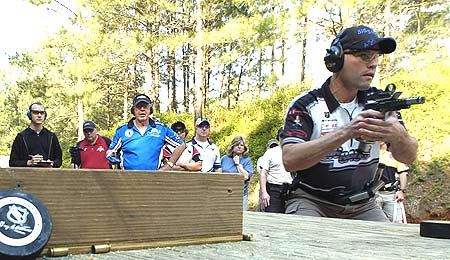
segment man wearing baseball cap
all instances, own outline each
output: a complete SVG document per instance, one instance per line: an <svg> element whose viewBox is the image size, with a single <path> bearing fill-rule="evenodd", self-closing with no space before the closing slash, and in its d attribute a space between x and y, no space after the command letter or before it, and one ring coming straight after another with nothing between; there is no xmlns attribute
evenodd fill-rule
<svg viewBox="0 0 450 260"><path fill-rule="evenodd" d="M222 172L220 152L218 146L209 139L210 131L210 123L208 119L203 117L198 117L195 122L195 134L192 139L186 142L186 149L181 156L179 162L177 162L177 166L181 166L180 167L190 171L213 172Z"/></svg>
<svg viewBox="0 0 450 260"><path fill-rule="evenodd" d="M121 168L127 170L158 170L160 165L160 158L161 150L166 142L175 147L176 147L166 165L163 166L159 169L166 170L171 170L185 148L184 141L170 128L163 124L153 117L153 109L151 100L146 94L137 94L133 100L131 111L134 117L128 122L119 127L116 131L107 153L107 157L110 161L119 163Z"/></svg>
<svg viewBox="0 0 450 260"><path fill-rule="evenodd" d="M372 190L379 160L379 142L382 141L388 144L395 159L406 164L413 162L416 157L418 145L416 139L410 135L395 112L381 112L373 110L363 110L367 93L381 91L370 85L374 77L381 55L393 52L397 45L393 38L381 38L371 29L365 26L357 26L343 29L332 42L324 57L325 65L332 74L321 87L302 94L291 102L286 115L282 142L283 162L286 170L297 174L291 186L285 213L322 217L328 217L380 221L389 221L382 210L376 203ZM358 148L361 139L373 143L368 153L362 153Z"/></svg>
<svg viewBox="0 0 450 260"><path fill-rule="evenodd" d="M260 177L260 182L261 196L260 200L264 207L264 212L285 213L285 208L286 198L288 187L292 182L291 174L285 170L282 159L282 151L278 143L282 141L282 136L283 128L278 128L275 145L267 150L264 154L260 163L261 168ZM269 140L268 147L273 144Z"/></svg>
<svg viewBox="0 0 450 260"><path fill-rule="evenodd" d="M74 168L97 169L110 169L111 167L110 163L106 158L106 152L111 142L112 141L108 138L100 135L97 130L94 121L86 121L83 125L83 133L85 137L84 139L78 142L75 146L70 148L69 151L71 155L71 167Z"/></svg>
<svg viewBox="0 0 450 260"><path fill-rule="evenodd" d="M163 148L162 147L160 158L161 156L161 161L160 165L162 166L167 164L170 159L170 158L176 147L166 142L166 143ZM176 121L171 125L171 129L184 141L185 141L188 131L184 123L180 121ZM173 167L171 167L175 170L180 170Z"/></svg>

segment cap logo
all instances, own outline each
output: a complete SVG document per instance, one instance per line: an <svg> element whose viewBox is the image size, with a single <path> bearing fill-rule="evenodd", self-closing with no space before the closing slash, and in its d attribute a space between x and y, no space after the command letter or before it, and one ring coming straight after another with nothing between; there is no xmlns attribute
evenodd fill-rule
<svg viewBox="0 0 450 260"><path fill-rule="evenodd" d="M365 44L364 42L364 48L368 48L376 44L376 41L373 39L368 40Z"/></svg>
<svg viewBox="0 0 450 260"><path fill-rule="evenodd" d="M376 33L374 31L367 28L361 28L363 29L359 29L357 30L357 34L369 34L376 35Z"/></svg>

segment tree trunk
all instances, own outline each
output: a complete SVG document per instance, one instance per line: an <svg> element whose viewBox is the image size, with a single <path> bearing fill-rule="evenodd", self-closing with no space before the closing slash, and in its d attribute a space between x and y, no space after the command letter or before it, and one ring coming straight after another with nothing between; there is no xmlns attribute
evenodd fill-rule
<svg viewBox="0 0 450 260"><path fill-rule="evenodd" d="M227 67L227 101L227 108L230 109L231 107L232 90L231 87L232 76L231 73L232 69L232 65L230 64L228 64Z"/></svg>
<svg viewBox="0 0 450 260"><path fill-rule="evenodd" d="M272 93L274 91L275 87L275 82L272 80L275 74L274 68L275 64L275 43L273 40L271 48L271 54L270 65L271 69L270 72L270 76L271 80L270 81L270 93Z"/></svg>
<svg viewBox="0 0 450 260"><path fill-rule="evenodd" d="M308 21L307 16L304 17L303 26L302 40L301 57L301 62L300 60L301 65L300 70L301 68L300 75L300 81L302 85L305 83L305 70L306 52L306 48L308 28Z"/></svg>
<svg viewBox="0 0 450 260"><path fill-rule="evenodd" d="M176 85L176 62L175 51L173 51L172 62L173 63L171 75L172 76L171 80L172 96L172 105L173 111L177 112L178 110L178 105L176 97L177 90Z"/></svg>
<svg viewBox="0 0 450 260"><path fill-rule="evenodd" d="M226 74L225 76L226 71L225 73L226 66L224 65L223 64L222 69L220 75L221 75L220 78L219 83L220 87L219 92L220 100L225 94L227 97L227 93L225 89L224 91L225 86Z"/></svg>
<svg viewBox="0 0 450 260"><path fill-rule="evenodd" d="M82 140L84 137L83 129L84 117L83 100L84 94L82 74L81 54L80 51L82 49L77 46L77 57L76 55L77 63L77 102L78 124L78 140ZM77 14L76 19L79 31L82 32L83 26L83 21L81 15L81 6L77 5Z"/></svg>
<svg viewBox="0 0 450 260"><path fill-rule="evenodd" d="M146 71L144 77L147 85L149 89L152 89L154 86L154 71L153 73L154 68L152 64L153 62L154 57L153 56L153 49L151 48L147 51L146 56L146 62L145 67L146 65ZM124 116L124 120L126 119Z"/></svg>
<svg viewBox="0 0 450 260"><path fill-rule="evenodd" d="M82 140L84 137L83 128L84 118L83 105L82 98L78 97L77 100L77 104L78 122L78 140Z"/></svg>
<svg viewBox="0 0 450 260"><path fill-rule="evenodd" d="M202 43L203 39L202 30L203 30L202 25L202 13L201 6L202 0L197 0L196 5L196 44L195 49L196 47L195 70L195 78L194 101L194 112L195 118L202 117L202 85L204 81L202 73L203 72L202 68L203 58L203 47Z"/></svg>
<svg viewBox="0 0 450 260"><path fill-rule="evenodd" d="M241 82L243 75L245 72L245 64L242 64L240 67L240 72L239 74L237 83L236 88L236 96L235 103L237 103L239 101L241 89Z"/></svg>
<svg viewBox="0 0 450 260"><path fill-rule="evenodd" d="M384 17L384 37L390 36L391 34L391 23L392 19L391 4L392 4L391 0L386 0L385 2ZM388 55L388 58L384 61L383 72L378 73L382 75L390 76L391 63L394 59L394 55L390 54L392 55Z"/></svg>
<svg viewBox="0 0 450 260"><path fill-rule="evenodd" d="M258 96L260 96L262 91L263 84L262 73L262 67L263 53L263 48L260 48L260 53L258 63Z"/></svg>
<svg viewBox="0 0 450 260"><path fill-rule="evenodd" d="M128 105L128 87L126 87L126 89L123 93L123 121L126 122L128 118L130 111L131 106Z"/></svg>
<svg viewBox="0 0 450 260"><path fill-rule="evenodd" d="M246 65L246 78L245 87L246 91L248 91L250 90L250 86L251 70L250 66L251 60L251 51L249 50L247 54Z"/></svg>
<svg viewBox="0 0 450 260"><path fill-rule="evenodd" d="M204 78L204 83L202 84L203 102L203 108L208 105L207 99L208 97L208 91L210 83L211 74L211 70L209 66L207 66L206 61L206 54L204 51L203 64L203 70L202 74Z"/></svg>
<svg viewBox="0 0 450 260"><path fill-rule="evenodd" d="M183 100L183 104L185 111L189 111L189 99L190 79L190 73L189 52L190 46L191 45L187 44L183 46L183 65L182 63L183 71L183 96L184 96Z"/></svg>
<svg viewBox="0 0 450 260"><path fill-rule="evenodd" d="M150 89L149 94L152 99L153 103L154 111L160 111L160 90L160 80L159 63L159 59L160 55L159 52L156 52L153 58L155 58L154 59L152 63L153 70L152 68L153 74L153 85Z"/></svg>
<svg viewBox="0 0 450 260"><path fill-rule="evenodd" d="M286 42L283 35L283 38L281 42L281 60L280 58L281 64L281 85L280 83L281 88L284 88L285 86L285 54Z"/></svg>

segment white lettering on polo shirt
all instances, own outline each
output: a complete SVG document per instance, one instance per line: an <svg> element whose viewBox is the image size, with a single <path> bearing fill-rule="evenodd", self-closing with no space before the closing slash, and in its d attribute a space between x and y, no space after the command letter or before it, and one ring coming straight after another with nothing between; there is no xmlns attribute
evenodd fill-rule
<svg viewBox="0 0 450 260"><path fill-rule="evenodd" d="M147 135L151 136L158 137L161 135L161 131L156 128L152 128L151 131L147 132Z"/></svg>

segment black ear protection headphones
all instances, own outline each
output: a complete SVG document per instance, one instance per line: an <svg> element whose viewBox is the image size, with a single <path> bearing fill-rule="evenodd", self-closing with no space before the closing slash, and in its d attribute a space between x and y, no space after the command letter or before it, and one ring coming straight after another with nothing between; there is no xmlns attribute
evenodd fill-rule
<svg viewBox="0 0 450 260"><path fill-rule="evenodd" d="M30 121L31 119L32 121L32 111L31 109L33 105L39 105L44 106L39 102L35 102L31 104L30 104L29 108L26 114ZM45 121L47 117L47 113L44 109L44 119Z"/></svg>
<svg viewBox="0 0 450 260"><path fill-rule="evenodd" d="M135 115L134 110L135 108L134 104L137 99L143 97L147 98L150 102L149 104L150 106L150 114L153 114L153 106L151 100L147 95L143 94L138 94L138 95L134 97L133 101L133 105L131 107L131 114Z"/></svg>
<svg viewBox="0 0 450 260"><path fill-rule="evenodd" d="M342 30L342 31L338 33L335 39L333 40L331 45L329 49L326 49L326 54L324 58L325 64L327 69L332 72L337 72L342 69L344 62L344 51L340 42L342 35L343 34L345 30Z"/></svg>

